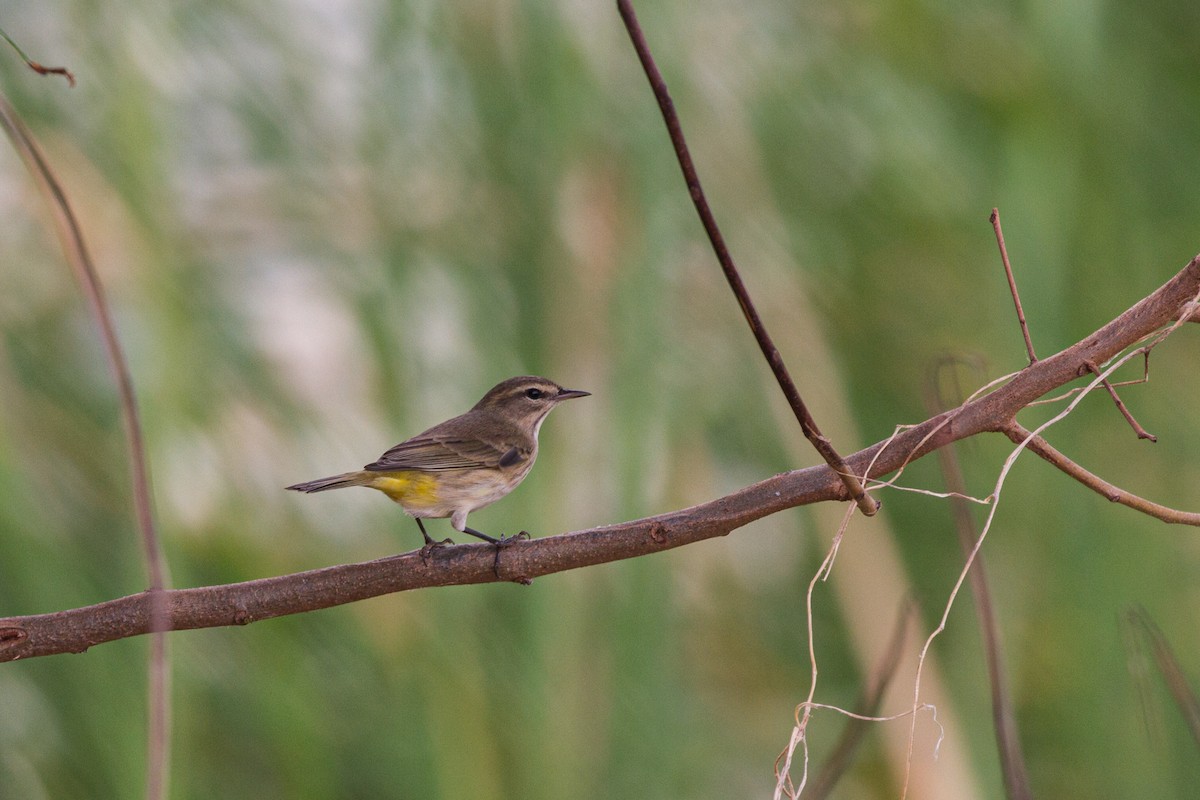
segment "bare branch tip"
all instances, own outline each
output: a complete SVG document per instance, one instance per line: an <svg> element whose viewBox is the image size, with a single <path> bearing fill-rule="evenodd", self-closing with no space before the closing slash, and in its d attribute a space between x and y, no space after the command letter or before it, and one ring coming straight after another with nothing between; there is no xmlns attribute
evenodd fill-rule
<svg viewBox="0 0 1200 800"><path fill-rule="evenodd" d="M877 500L865 492L856 500L859 509L863 515L869 517L875 516L878 512L882 505L881 501Z"/></svg>
<svg viewBox="0 0 1200 800"><path fill-rule="evenodd" d="M10 45L24 63L31 69L41 75L49 75L53 74L65 76L70 88L74 88L76 82L73 73L65 67L48 67L31 59L9 35L0 28L0 37Z"/></svg>
<svg viewBox="0 0 1200 800"><path fill-rule="evenodd" d="M76 84L76 80L72 72L68 69L64 67L48 67L34 61L28 61L27 63L30 68L39 74L44 75L61 75L67 80L69 88L74 88Z"/></svg>

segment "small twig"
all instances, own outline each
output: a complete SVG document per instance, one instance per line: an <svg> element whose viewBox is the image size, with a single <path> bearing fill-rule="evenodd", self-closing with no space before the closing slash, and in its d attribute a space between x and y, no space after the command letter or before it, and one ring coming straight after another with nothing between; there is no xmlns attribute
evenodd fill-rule
<svg viewBox="0 0 1200 800"><path fill-rule="evenodd" d="M1033 796L1025 760L1022 752L1016 716L1003 663L1001 639L982 552L978 554L969 575L982 635L991 691L993 718L1002 773L1008 797L1012 800L1030 800ZM965 499L967 489L957 457L956 444L939 449L938 454L946 486L949 492L960 544L965 557L969 558L979 537L969 506ZM936 378L930 382L926 405L929 413L936 413L945 403L936 397Z"/></svg>
<svg viewBox="0 0 1200 800"><path fill-rule="evenodd" d="M1001 430L1012 442L1021 442L1028 438L1028 449L1069 476L1112 502L1121 504L1167 523L1200 526L1200 513L1182 511L1155 503L1133 494L1114 485L1085 469L1056 449L1040 436L1034 436L1019 423L1013 421Z"/></svg>
<svg viewBox="0 0 1200 800"><path fill-rule="evenodd" d="M64 76L67 80L70 88L74 87L76 82L73 73L65 67L47 67L29 58L13 39L8 36L1 28L0 35L16 52L29 68L42 75L46 75L55 74Z"/></svg>
<svg viewBox="0 0 1200 800"><path fill-rule="evenodd" d="M726 278L737 299L745 318L794 413L804 435L831 468L841 477L850 498L854 500L864 515L871 516L877 512L878 504L865 490L862 483L821 432L802 399L776 347L754 305L730 254L706 199L679 120L665 82L653 58L631 3L627 0L617 0L618 9L654 94L665 122L691 198Z"/></svg>
<svg viewBox="0 0 1200 800"><path fill-rule="evenodd" d="M1010 262L1003 236L998 209L994 207L989 218L993 226L1010 290L1014 303L1019 323L1025 343L1030 364L1036 363L1038 359L1035 354L1012 268Z"/></svg>
<svg viewBox="0 0 1200 800"><path fill-rule="evenodd" d="M1157 437L1144 429L1131 414L1119 396L1114 385L1105 377L1102 382L1118 409L1135 432L1139 439L1147 439L1153 442L1157 442ZM1089 372L1098 375L1102 373L1095 361L1085 360L1084 364ZM1147 353L1147 371L1148 369L1148 351Z"/></svg>

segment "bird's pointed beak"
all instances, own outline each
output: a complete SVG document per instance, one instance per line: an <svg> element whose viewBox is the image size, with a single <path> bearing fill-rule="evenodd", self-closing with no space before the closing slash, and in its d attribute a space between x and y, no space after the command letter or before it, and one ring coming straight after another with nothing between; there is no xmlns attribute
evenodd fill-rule
<svg viewBox="0 0 1200 800"><path fill-rule="evenodd" d="M592 393L582 390L570 389L563 388L559 392L556 398L559 401L575 398L588 396Z"/></svg>

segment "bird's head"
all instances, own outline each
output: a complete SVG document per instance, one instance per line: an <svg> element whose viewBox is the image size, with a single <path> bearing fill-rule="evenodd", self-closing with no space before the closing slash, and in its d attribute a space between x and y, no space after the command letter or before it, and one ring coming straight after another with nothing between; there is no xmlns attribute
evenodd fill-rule
<svg viewBox="0 0 1200 800"><path fill-rule="evenodd" d="M591 395L586 391L564 388L545 378L534 376L519 376L504 381L489 390L473 409L493 412L523 427L528 427L535 436L544 418L556 405L565 400Z"/></svg>

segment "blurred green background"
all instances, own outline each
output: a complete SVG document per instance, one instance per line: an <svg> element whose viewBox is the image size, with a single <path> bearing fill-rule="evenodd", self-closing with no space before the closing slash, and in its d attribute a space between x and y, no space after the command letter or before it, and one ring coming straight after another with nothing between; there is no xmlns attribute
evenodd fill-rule
<svg viewBox="0 0 1200 800"><path fill-rule="evenodd" d="M611 2L195 2L12 0L0 23L36 60L73 68L80 85L34 76L7 50L0 59L0 84L40 138L91 239L141 397L163 536L175 587L230 582L373 558L416 547L417 527L374 492L295 496L281 486L362 465L395 442L467 407L500 378L531 371L595 394L556 413L543 432L540 465L513 496L471 518L483 531L555 533L682 508L817 459L798 433L722 279L689 203L655 106ZM672 90L714 209L762 313L820 424L847 453L927 416L922 400L932 363L948 355L983 359L985 369L957 373L966 391L1026 362L987 216L998 205L1039 355L1070 345L1167 280L1199 250L1200 5L1190 2L673 2L639 3L644 28ZM803 595L843 512L832 507L784 512L726 537L663 555L513 584L421 591L251 626L173 634L173 798L714 798L770 796L773 763L809 685ZM1161 625L1193 679L1200 675L1200 537L1112 505L1026 455L1011 474L986 549L1033 787L1039 797L1192 797L1200 777L1197 748L1121 616L1138 603ZM43 203L10 147L0 149L0 616L54 611L144 589L116 397L85 305L62 259ZM138 797L144 776L145 639L0 666L0 798ZM933 627L961 561L946 501L886 490L882 515L852 523L831 580L815 592L820 702L850 705L884 646L903 595L920 602L920 639ZM1156 352L1151 385L1124 389L1124 400L1160 443L1141 443L1099 394L1048 435L1059 448L1115 483L1170 505L1200 509L1199 344L1187 329ZM948 734L935 761L927 716L914 759L916 797L1002 797L980 641L969 596L960 597L925 682ZM895 797L907 721L874 726L838 797ZM986 496L1010 445L994 436L961 449L970 491ZM811 725L813 767L822 763L843 721L822 711ZM899 712L911 701L911 656L883 710ZM904 473L905 485L942 488L932 458Z"/></svg>

